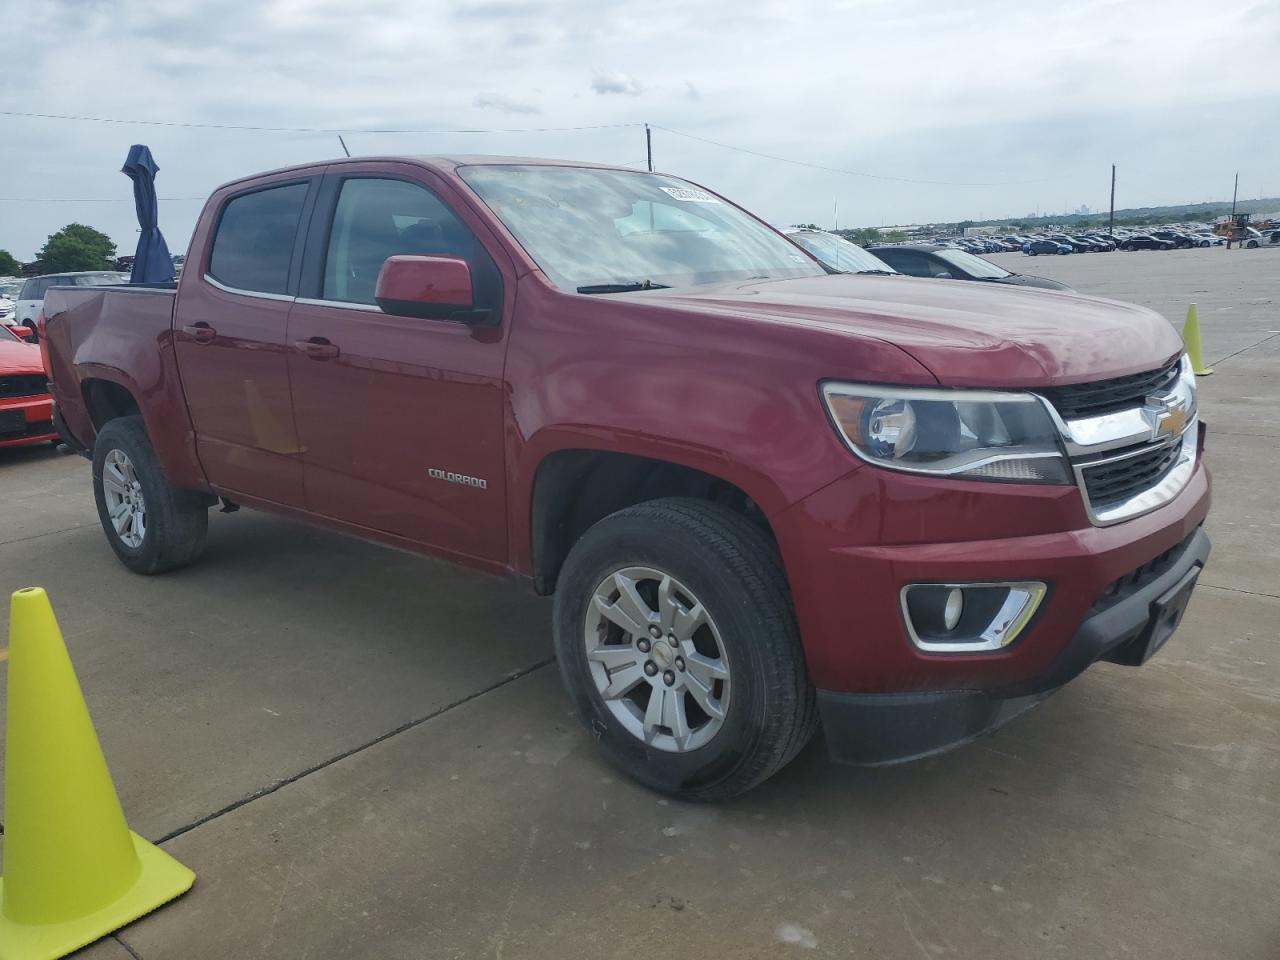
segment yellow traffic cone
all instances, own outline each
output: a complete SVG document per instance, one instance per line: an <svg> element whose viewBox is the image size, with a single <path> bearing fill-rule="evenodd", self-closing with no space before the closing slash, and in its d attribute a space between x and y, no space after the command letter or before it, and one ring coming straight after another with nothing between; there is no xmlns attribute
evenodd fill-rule
<svg viewBox="0 0 1280 960"><path fill-rule="evenodd" d="M1192 365L1194 374L1198 376L1206 376L1212 373L1212 369L1205 366L1198 315L1198 309L1196 303L1191 303L1189 307L1182 334Z"/></svg>
<svg viewBox="0 0 1280 960"><path fill-rule="evenodd" d="M12 594L11 610L4 796L4 876L0 880L0 960L55 960L123 926L188 890L195 880L192 871L129 830L67 652L44 590L30 587Z"/></svg>

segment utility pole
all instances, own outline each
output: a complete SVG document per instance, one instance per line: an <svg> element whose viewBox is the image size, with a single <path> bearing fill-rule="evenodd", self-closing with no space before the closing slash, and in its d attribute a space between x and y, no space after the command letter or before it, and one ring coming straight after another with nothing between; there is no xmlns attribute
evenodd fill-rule
<svg viewBox="0 0 1280 960"><path fill-rule="evenodd" d="M645 128L647 167L649 172L653 172L653 162L652 149L651 128L646 121Z"/></svg>
<svg viewBox="0 0 1280 960"><path fill-rule="evenodd" d="M1110 212L1109 217L1109 227L1108 234L1114 236L1115 191L1116 179L1116 165L1112 163L1111 170Z"/></svg>
<svg viewBox="0 0 1280 960"><path fill-rule="evenodd" d="M1235 219L1237 201L1238 185L1238 171L1235 175L1235 184L1233 188L1233 197L1231 214L1233 224Z"/></svg>

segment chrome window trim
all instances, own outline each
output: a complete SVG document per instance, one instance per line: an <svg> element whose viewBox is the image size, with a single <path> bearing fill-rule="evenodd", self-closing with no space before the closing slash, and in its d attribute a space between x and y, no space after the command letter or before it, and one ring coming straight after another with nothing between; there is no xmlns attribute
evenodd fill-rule
<svg viewBox="0 0 1280 960"><path fill-rule="evenodd" d="M1042 581L975 581L950 583L918 582L904 585L899 592L900 607L908 634L914 646L927 653L960 654L999 651L1011 645L1033 618L1047 594L1047 584ZM1011 593L992 621L975 642L964 643L944 643L920 639L914 627L907 603L908 591L918 587L936 587L944 589L1008 588ZM1030 601L1021 613L1007 609L1019 589L1030 595ZM993 627L1007 611L1010 618L1000 627Z"/></svg>
<svg viewBox="0 0 1280 960"><path fill-rule="evenodd" d="M311 298L297 297L294 302L301 305L331 307L362 312L381 314L385 312L379 307L375 305L318 298Z"/></svg>
<svg viewBox="0 0 1280 960"><path fill-rule="evenodd" d="M1194 472L1196 463L1196 438L1198 431L1198 417L1194 417L1188 424L1181 435L1176 440L1157 445L1149 444L1122 454L1071 464L1090 522L1096 526L1109 526L1147 514L1172 501L1188 484ZM1088 494L1084 476L1084 470L1147 454L1173 444L1179 444L1181 448L1176 463L1159 482L1127 499L1100 509L1095 507Z"/></svg>
<svg viewBox="0 0 1280 960"><path fill-rule="evenodd" d="M253 291L232 287L222 283L208 273L203 273L203 280L220 291L235 295L284 302L295 302L297 298L293 296L262 291Z"/></svg>

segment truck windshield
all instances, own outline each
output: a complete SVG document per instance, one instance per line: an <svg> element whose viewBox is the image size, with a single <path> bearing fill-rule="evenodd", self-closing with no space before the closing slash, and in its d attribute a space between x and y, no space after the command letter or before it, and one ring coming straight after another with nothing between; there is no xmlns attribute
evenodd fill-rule
<svg viewBox="0 0 1280 960"><path fill-rule="evenodd" d="M807 230L789 234L791 239L814 255L831 269L846 273L897 273L893 268L873 254L840 236L822 231Z"/></svg>
<svg viewBox="0 0 1280 960"><path fill-rule="evenodd" d="M557 287L586 292L619 292L712 283L755 278L793 278L825 275L821 267L776 233L736 207L684 181L664 175L618 170L542 165L478 165L458 169L461 176L511 232Z"/></svg>

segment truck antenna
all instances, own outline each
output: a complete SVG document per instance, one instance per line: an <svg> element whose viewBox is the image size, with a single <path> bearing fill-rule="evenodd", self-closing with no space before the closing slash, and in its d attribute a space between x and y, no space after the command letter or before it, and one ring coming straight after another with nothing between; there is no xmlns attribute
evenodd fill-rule
<svg viewBox="0 0 1280 960"><path fill-rule="evenodd" d="M345 156L349 158L351 156L344 139L339 133L338 138L344 152Z"/></svg>

